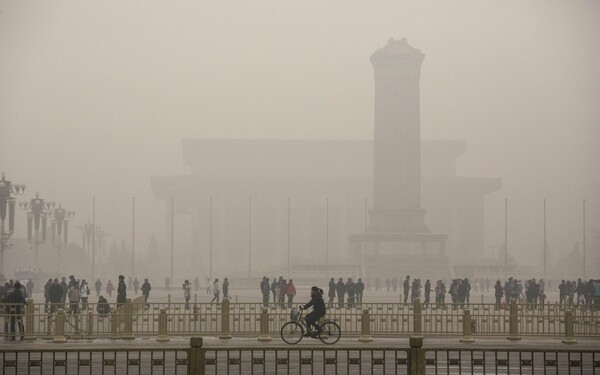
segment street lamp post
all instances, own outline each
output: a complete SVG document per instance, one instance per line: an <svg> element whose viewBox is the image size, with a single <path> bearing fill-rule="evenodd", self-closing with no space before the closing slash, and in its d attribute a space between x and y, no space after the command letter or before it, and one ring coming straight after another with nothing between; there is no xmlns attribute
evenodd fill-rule
<svg viewBox="0 0 600 375"><path fill-rule="evenodd" d="M0 281L3 281L5 276L4 269L4 252L11 246L7 243L14 231L15 203L16 201L13 195L22 195L25 189L25 185L15 184L5 178L5 174L2 173L0 181ZM6 228L5 221L8 215L8 228Z"/></svg>
<svg viewBox="0 0 600 375"><path fill-rule="evenodd" d="M34 244L34 267L36 273L38 270L38 246L46 241L46 234L48 213L55 207L55 203L47 201L39 197L39 193L36 192L36 197L28 201L20 203L20 207L24 210L28 211L27 214L27 223L28 241ZM39 233L41 228L41 239Z"/></svg>
<svg viewBox="0 0 600 375"><path fill-rule="evenodd" d="M56 244L57 250L57 257L58 259L57 270L60 274L60 269L62 265L61 256L61 247L63 240L66 245L68 242L68 225L69 219L75 215L75 211L66 211L59 203L58 208L49 210L48 214L51 221L51 228L52 242Z"/></svg>
<svg viewBox="0 0 600 375"><path fill-rule="evenodd" d="M546 227L547 229L546 223L547 219L546 212L546 199L544 199L543 202L543 233L544 237L543 246L543 276L544 280L547 280L547 232Z"/></svg>
<svg viewBox="0 0 600 375"><path fill-rule="evenodd" d="M509 199L505 198L505 225L504 227L505 231L504 236L505 241L504 246L505 244L504 261L504 278L507 279L508 263L508 200Z"/></svg>
<svg viewBox="0 0 600 375"><path fill-rule="evenodd" d="M584 282L587 278L586 271L586 217L586 201L587 200L583 199L583 207L582 205L583 213L582 211L583 217L583 236L582 240L583 266L583 278Z"/></svg>

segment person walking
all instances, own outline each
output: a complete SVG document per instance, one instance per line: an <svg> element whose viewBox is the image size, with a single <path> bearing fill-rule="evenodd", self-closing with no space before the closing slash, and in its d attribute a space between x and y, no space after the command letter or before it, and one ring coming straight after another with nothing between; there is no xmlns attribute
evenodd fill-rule
<svg viewBox="0 0 600 375"><path fill-rule="evenodd" d="M344 301L346 290L346 286L344 283L342 278L340 277L337 284L336 285L336 289L338 301L339 308L343 308L344 306Z"/></svg>
<svg viewBox="0 0 600 375"><path fill-rule="evenodd" d="M495 291L495 297L496 301L495 306L496 304L496 310L499 310L501 306L501 300L503 296L504 291L500 280L498 279L494 287Z"/></svg>
<svg viewBox="0 0 600 375"><path fill-rule="evenodd" d="M100 280L101 279L97 279L97 281L95 283L95 289L97 296L98 297L99 297L101 290L102 284Z"/></svg>
<svg viewBox="0 0 600 375"><path fill-rule="evenodd" d="M119 281L117 287L117 308L124 304L126 302L126 298L127 292L126 294L127 287L124 280L124 276L123 275L119 275Z"/></svg>
<svg viewBox="0 0 600 375"><path fill-rule="evenodd" d="M46 314L49 310L50 304L50 299L49 290L53 283L52 279L48 279L48 280L44 287L44 292L45 306L45 310Z"/></svg>
<svg viewBox="0 0 600 375"><path fill-rule="evenodd" d="M142 284L141 291L143 295L145 300L145 304L146 308L149 308L148 302L149 294L151 290L151 285L148 280L147 277L145 280L144 278L144 283Z"/></svg>
<svg viewBox="0 0 600 375"><path fill-rule="evenodd" d="M106 287L106 291L108 294L109 298L112 297L112 293L114 289L114 285L112 284L111 280L108 280Z"/></svg>
<svg viewBox="0 0 600 375"><path fill-rule="evenodd" d="M270 287L269 280L270 279L263 275L263 279L260 285L260 287L263 299L263 305L264 307L268 307L270 294Z"/></svg>
<svg viewBox="0 0 600 375"><path fill-rule="evenodd" d="M355 301L356 285L353 281L352 278L348 278L347 281L346 285L347 301L347 308L351 308L355 306Z"/></svg>
<svg viewBox="0 0 600 375"><path fill-rule="evenodd" d="M29 278L25 286L26 287L27 297L28 298L32 298L32 294L34 289L34 284L31 278Z"/></svg>
<svg viewBox="0 0 600 375"><path fill-rule="evenodd" d="M220 291L219 284L219 280L217 279L214 280L212 289L213 293L213 298L210 303L212 304L216 299L216 301L217 305L219 303Z"/></svg>
<svg viewBox="0 0 600 375"><path fill-rule="evenodd" d="M80 289L79 282L75 281L68 291L68 297L70 306L69 310L69 314L78 314L79 312L80 293Z"/></svg>
<svg viewBox="0 0 600 375"><path fill-rule="evenodd" d="M279 305L281 309L285 309L286 305L285 300L287 292L287 284L286 280L282 278L279 282L278 285L278 297Z"/></svg>
<svg viewBox="0 0 600 375"><path fill-rule="evenodd" d="M424 307L426 307L429 305L430 301L430 295L432 290L431 283L431 282L428 278L425 283L424 289L425 299L424 303Z"/></svg>
<svg viewBox="0 0 600 375"><path fill-rule="evenodd" d="M403 283L404 301L405 305L407 302L409 297L410 287L410 275L407 275L406 278Z"/></svg>
<svg viewBox="0 0 600 375"><path fill-rule="evenodd" d="M14 284L14 288L6 298L5 301L8 305L9 309L10 325L10 330L9 334L10 340L16 340L16 335L15 325L17 323L22 341L24 336L24 332L23 315L25 306L27 302L22 290L22 286L18 280Z"/></svg>
<svg viewBox="0 0 600 375"><path fill-rule="evenodd" d="M190 309L189 300L190 302L191 294L191 286L190 282L186 279L184 282L184 284L182 286L183 292L184 290L185 305L185 309L188 310Z"/></svg>
<svg viewBox="0 0 600 375"><path fill-rule="evenodd" d="M358 304L362 304L363 294L365 287L365 286L361 278L358 278L356 285L356 301Z"/></svg>
<svg viewBox="0 0 600 375"><path fill-rule="evenodd" d="M292 306L294 297L296 294L296 289L292 279L290 279L287 285L286 292L288 300L288 307L290 308L294 307Z"/></svg>
<svg viewBox="0 0 600 375"><path fill-rule="evenodd" d="M58 281L58 278L55 278L52 285L49 289L50 307L50 313L52 314L56 312L61 305L62 301L62 288Z"/></svg>
<svg viewBox="0 0 600 375"><path fill-rule="evenodd" d="M273 303L276 304L277 302L277 289L278 283L276 278L273 278L273 282L271 284L270 289L271 287L271 292L273 296Z"/></svg>
<svg viewBox="0 0 600 375"><path fill-rule="evenodd" d="M87 311L88 309L88 298L90 294L90 291L87 283L85 279L84 278L81 282L80 291L80 295L82 306L82 311Z"/></svg>
<svg viewBox="0 0 600 375"><path fill-rule="evenodd" d="M328 295L329 299L327 304L327 308L333 308L334 304L334 300L336 296L336 284L333 277L332 277L328 285Z"/></svg>
<svg viewBox="0 0 600 375"><path fill-rule="evenodd" d="M133 287L135 296L137 296L137 294L139 289L140 283L136 276L133 282Z"/></svg>
<svg viewBox="0 0 600 375"><path fill-rule="evenodd" d="M223 282L222 287L223 298L229 298L229 282L227 277L225 277Z"/></svg>
<svg viewBox="0 0 600 375"><path fill-rule="evenodd" d="M66 278L62 276L62 280L60 284L62 291L62 295L61 299L62 307L63 311L65 308L65 304L69 288L67 283L66 282Z"/></svg>

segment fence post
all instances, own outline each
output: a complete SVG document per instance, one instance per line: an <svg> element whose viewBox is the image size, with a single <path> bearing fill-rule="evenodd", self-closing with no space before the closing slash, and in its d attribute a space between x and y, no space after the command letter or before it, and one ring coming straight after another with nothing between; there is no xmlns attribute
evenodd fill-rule
<svg viewBox="0 0 600 375"><path fill-rule="evenodd" d="M423 341L423 337L410 337L409 340L410 347L409 354L409 373L415 375L425 375L425 351L422 347Z"/></svg>
<svg viewBox="0 0 600 375"><path fill-rule="evenodd" d="M67 339L65 338L64 333L65 315L63 310L59 309L57 312L55 324L55 333L54 337L52 341L54 343L66 343Z"/></svg>
<svg viewBox="0 0 600 375"><path fill-rule="evenodd" d="M260 322L260 334L258 338L258 341L271 341L272 339L270 335L269 328L269 320L268 309L264 308L261 309Z"/></svg>
<svg viewBox="0 0 600 375"><path fill-rule="evenodd" d="M111 313L110 318L110 323L111 333L108 337L108 339L113 340L119 339L119 335L117 334L120 318L120 313L119 309L116 309Z"/></svg>
<svg viewBox="0 0 600 375"><path fill-rule="evenodd" d="M463 336L460 341L463 342L467 343L474 342L474 340L472 336L472 325L471 327L472 322L471 318L470 311L471 310L468 309L464 310L463 321Z"/></svg>
<svg viewBox="0 0 600 375"><path fill-rule="evenodd" d="M27 300L26 310L25 333L23 337L24 340L34 340L37 338L33 335L34 325L34 307L32 298Z"/></svg>
<svg viewBox="0 0 600 375"><path fill-rule="evenodd" d="M424 337L422 331L422 307L420 301L420 299L415 299L414 301L413 320L413 333L410 338L422 338Z"/></svg>
<svg viewBox="0 0 600 375"><path fill-rule="evenodd" d="M168 297L168 308L167 308L170 312L171 308L171 295L169 292Z"/></svg>
<svg viewBox="0 0 600 375"><path fill-rule="evenodd" d="M483 306L484 302L484 294L481 294L481 303Z"/></svg>
<svg viewBox="0 0 600 375"><path fill-rule="evenodd" d="M124 323L124 333L121 338L127 340L132 340L136 338L133 334L133 313L132 302L130 298L127 298L124 307L124 312L125 316Z"/></svg>
<svg viewBox="0 0 600 375"><path fill-rule="evenodd" d="M562 342L562 343L567 344L572 344L577 343L577 341L574 337L574 321L573 314L572 310L566 310L565 313L565 338Z"/></svg>
<svg viewBox="0 0 600 375"><path fill-rule="evenodd" d="M45 337L42 338L44 339L50 339L50 341L53 337L52 336L52 314L50 313L49 312L46 319L47 321L47 326L46 324L47 329L47 333Z"/></svg>
<svg viewBox="0 0 600 375"><path fill-rule="evenodd" d="M82 336L80 330L80 314L76 313L72 313L74 323L73 326L73 333L70 338L75 339L82 339Z"/></svg>
<svg viewBox="0 0 600 375"><path fill-rule="evenodd" d="M160 310L159 321L159 334L157 338L156 337L156 341L161 342L166 342L170 341L170 339L167 335L167 316L166 309L162 309Z"/></svg>
<svg viewBox="0 0 600 375"><path fill-rule="evenodd" d="M205 353L203 348L202 350L203 342L203 337L190 337L190 346L191 346L188 357L187 369L188 369L187 373L192 374L205 375Z"/></svg>
<svg viewBox="0 0 600 375"><path fill-rule="evenodd" d="M86 338L89 339L93 339L97 338L93 335L93 325L94 327L93 320L93 313L92 311L88 311L87 316L87 323Z"/></svg>
<svg viewBox="0 0 600 375"><path fill-rule="evenodd" d="M224 298L222 302L221 319L221 332L219 336L220 339L231 339L229 323L230 315L230 303L228 298Z"/></svg>
<svg viewBox="0 0 600 375"><path fill-rule="evenodd" d="M402 297L402 293L400 293L399 296L399 303L402 304L403 302Z"/></svg>
<svg viewBox="0 0 600 375"><path fill-rule="evenodd" d="M359 339L360 342L363 342L368 343L373 341L373 338L371 337L370 324L370 317L369 310L365 308L362 312L361 323L361 335Z"/></svg>
<svg viewBox="0 0 600 375"><path fill-rule="evenodd" d="M510 303L509 318L509 335L507 338L508 340L515 341L521 340L518 334L518 313L517 304L515 299L511 299Z"/></svg>

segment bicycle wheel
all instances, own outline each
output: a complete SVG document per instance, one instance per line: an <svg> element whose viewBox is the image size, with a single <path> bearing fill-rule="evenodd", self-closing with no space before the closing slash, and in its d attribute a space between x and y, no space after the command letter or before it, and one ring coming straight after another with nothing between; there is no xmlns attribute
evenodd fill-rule
<svg viewBox="0 0 600 375"><path fill-rule="evenodd" d="M282 340L286 343L292 345L296 344L302 340L304 334L304 330L302 326L298 323L294 321L286 322L282 327L280 332Z"/></svg>
<svg viewBox="0 0 600 375"><path fill-rule="evenodd" d="M318 338L324 343L330 345L334 344L340 340L341 334L341 329L338 324L332 321L325 321L321 326L322 330Z"/></svg>

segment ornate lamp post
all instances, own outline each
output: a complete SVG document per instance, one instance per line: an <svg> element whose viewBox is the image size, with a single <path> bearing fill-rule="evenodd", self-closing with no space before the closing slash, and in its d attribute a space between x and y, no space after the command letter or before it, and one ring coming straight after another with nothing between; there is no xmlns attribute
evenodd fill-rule
<svg viewBox="0 0 600 375"><path fill-rule="evenodd" d="M22 195L25 189L25 185L15 184L5 178L5 174L2 173L0 181L0 281L4 280L4 252L11 246L7 243L14 231L15 203L16 201L13 195ZM8 215L8 228L6 228L5 220Z"/></svg>
<svg viewBox="0 0 600 375"><path fill-rule="evenodd" d="M82 249L91 256L91 241L93 230L93 224L88 221L89 222L84 225L78 226L78 228L82 233Z"/></svg>
<svg viewBox="0 0 600 375"><path fill-rule="evenodd" d="M77 227L82 233L82 246L84 250L91 259L92 265L92 279L95 280L95 268L96 260L98 257L98 263L100 263L100 256L96 257L96 249L103 252L105 242L103 238L109 234L104 232L100 227L89 222L84 225Z"/></svg>
<svg viewBox="0 0 600 375"><path fill-rule="evenodd" d="M29 242L34 244L35 257L34 264L35 271L38 272L38 245L44 243L46 239L46 235L48 212L55 208L55 202L47 202L43 199L39 197L39 193L36 192L36 197L27 202L21 202L20 207L27 211L27 230ZM41 239L39 234L41 228ZM35 235L32 234L35 229Z"/></svg>
<svg viewBox="0 0 600 375"><path fill-rule="evenodd" d="M48 212L48 215L51 220L51 234L52 242L56 244L58 261L57 267L57 271L59 271L62 264L61 257L61 245L63 241L66 245L68 242L68 220L75 215L75 211L68 211L61 207L59 203L58 208L52 209Z"/></svg>

